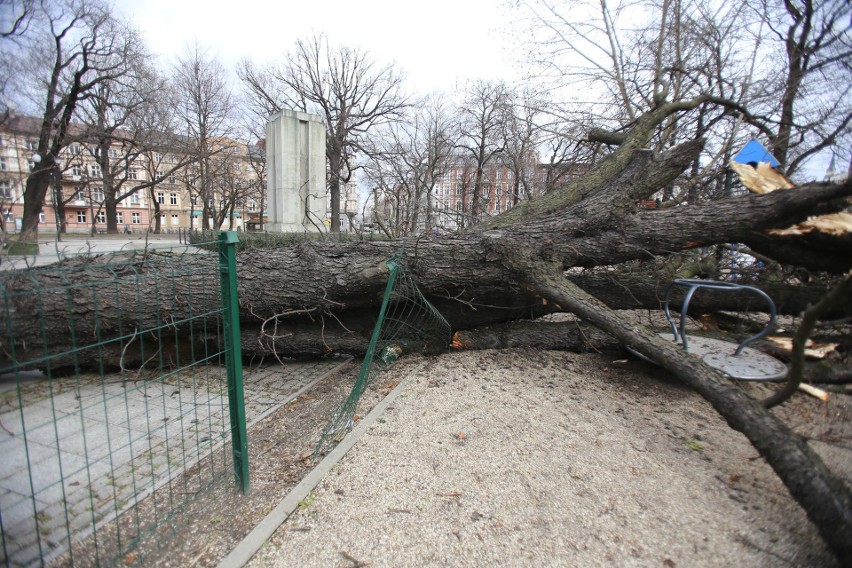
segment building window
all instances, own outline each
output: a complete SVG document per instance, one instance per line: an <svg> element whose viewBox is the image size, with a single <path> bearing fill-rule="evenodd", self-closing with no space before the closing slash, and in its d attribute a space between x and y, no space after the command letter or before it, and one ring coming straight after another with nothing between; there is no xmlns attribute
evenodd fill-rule
<svg viewBox="0 0 852 568"><path fill-rule="evenodd" d="M155 156L156 162L158 163L162 162L163 158L163 154L158 152Z"/></svg>
<svg viewBox="0 0 852 568"><path fill-rule="evenodd" d="M105 199L104 192L102 187L96 187L98 186L92 188L92 199L99 203L103 203Z"/></svg>
<svg viewBox="0 0 852 568"><path fill-rule="evenodd" d="M79 155L83 152L79 144L73 144L68 147L69 154L73 155Z"/></svg>
<svg viewBox="0 0 852 568"><path fill-rule="evenodd" d="M117 212L116 215L116 220L118 224L123 224L124 222L123 216L123 212Z"/></svg>
<svg viewBox="0 0 852 568"><path fill-rule="evenodd" d="M188 180L189 185L194 185L195 183L195 179L196 179L194 175L190 175L188 179Z"/></svg>
<svg viewBox="0 0 852 568"><path fill-rule="evenodd" d="M140 213L136 212L132 212L132 223L135 224L140 224L141 222L141 217Z"/></svg>
<svg viewBox="0 0 852 568"><path fill-rule="evenodd" d="M12 193L11 182L8 180L0 180L0 198L12 199Z"/></svg>
<svg viewBox="0 0 852 568"><path fill-rule="evenodd" d="M90 172L90 176L93 178L100 178L102 177L100 165L96 164L91 164L89 167Z"/></svg>
<svg viewBox="0 0 852 568"><path fill-rule="evenodd" d="M168 155L167 159L168 163L175 163L175 156L173 155Z"/></svg>
<svg viewBox="0 0 852 568"><path fill-rule="evenodd" d="M103 211L99 211L96 215L96 223L100 223L101 224L106 223L106 217L104 212Z"/></svg>
<svg viewBox="0 0 852 568"><path fill-rule="evenodd" d="M257 209L257 204L255 200L251 199L250 201L249 199L249 211L251 212L255 212Z"/></svg>
<svg viewBox="0 0 852 568"><path fill-rule="evenodd" d="M0 156L0 171L6 171L7 167L6 158L2 156Z"/></svg>
<svg viewBox="0 0 852 568"><path fill-rule="evenodd" d="M83 176L83 168L82 166L78 164L74 164L71 168L71 175L77 178L79 178Z"/></svg>
<svg viewBox="0 0 852 568"><path fill-rule="evenodd" d="M139 205L140 203L140 197L138 191L137 193L133 193L130 197L130 201L131 205Z"/></svg>
<svg viewBox="0 0 852 568"><path fill-rule="evenodd" d="M165 204L165 193L163 192L157 192L157 203L160 204Z"/></svg>
<svg viewBox="0 0 852 568"><path fill-rule="evenodd" d="M84 210L77 210L77 215L76 213L78 223L86 223L86 211Z"/></svg>
<svg viewBox="0 0 852 568"><path fill-rule="evenodd" d="M165 214L161 214L160 216L160 220L161 226L166 224L166 218Z"/></svg>
<svg viewBox="0 0 852 568"><path fill-rule="evenodd" d="M27 150L34 151L38 150L38 144L37 140L31 139L27 139L26 142L26 146Z"/></svg>
<svg viewBox="0 0 852 568"><path fill-rule="evenodd" d="M108 152L109 157L113 158L117 158L119 153L118 154L118 150L114 148L110 148Z"/></svg>
<svg viewBox="0 0 852 568"><path fill-rule="evenodd" d="M170 205L174 205L172 206L178 205L178 200L177 193L171 191L170 196Z"/></svg>
<svg viewBox="0 0 852 568"><path fill-rule="evenodd" d="M179 215L177 214L172 214L171 217L172 221L172 225L176 226L179 225Z"/></svg>
<svg viewBox="0 0 852 568"><path fill-rule="evenodd" d="M174 174L174 173L168 175L168 183L171 184L175 184L176 182L176 178Z"/></svg>
<svg viewBox="0 0 852 568"><path fill-rule="evenodd" d="M46 218L44 212L40 212L39 215L39 221L40 223L44 223L46 222Z"/></svg>
<svg viewBox="0 0 852 568"><path fill-rule="evenodd" d="M462 209L462 203L461 201L457 201L456 204L456 210L461 211Z"/></svg>
<svg viewBox="0 0 852 568"><path fill-rule="evenodd" d="M84 199L84 188L81 186L75 186L74 188L74 192L72 196L72 200L83 201Z"/></svg>
<svg viewBox="0 0 852 568"><path fill-rule="evenodd" d="M133 180L137 180L138 178L137 168L132 167L128 169L128 179Z"/></svg>

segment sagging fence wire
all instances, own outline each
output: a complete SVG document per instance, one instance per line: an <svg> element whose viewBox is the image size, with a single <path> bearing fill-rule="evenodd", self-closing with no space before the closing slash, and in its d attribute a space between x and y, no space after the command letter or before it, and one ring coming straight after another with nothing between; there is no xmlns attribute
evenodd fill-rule
<svg viewBox="0 0 852 568"><path fill-rule="evenodd" d="M414 353L435 354L446 350L451 342L452 333L450 325L440 313L421 293L412 274L405 265L401 253L387 261L389 274L378 317L357 378L349 395L335 411L323 431L314 451L314 458L339 440L353 428L356 409L361 396L379 373L389 367L401 356Z"/></svg>

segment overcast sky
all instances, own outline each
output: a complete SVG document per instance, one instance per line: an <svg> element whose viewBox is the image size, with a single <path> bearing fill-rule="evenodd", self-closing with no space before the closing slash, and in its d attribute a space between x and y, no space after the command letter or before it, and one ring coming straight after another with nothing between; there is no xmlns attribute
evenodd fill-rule
<svg viewBox="0 0 852 568"><path fill-rule="evenodd" d="M292 46L297 38L310 36L315 32L324 32L333 44L364 48L370 52L378 63L396 62L405 73L410 87L420 93L452 89L457 80L469 78L513 78L515 69L511 61L516 50L503 0L432 0L425 2L398 0L322 0L259 2L238 2L219 0L116 0L116 7L142 31L151 50L167 62L196 40L231 69L243 56L259 61L278 59Z"/></svg>

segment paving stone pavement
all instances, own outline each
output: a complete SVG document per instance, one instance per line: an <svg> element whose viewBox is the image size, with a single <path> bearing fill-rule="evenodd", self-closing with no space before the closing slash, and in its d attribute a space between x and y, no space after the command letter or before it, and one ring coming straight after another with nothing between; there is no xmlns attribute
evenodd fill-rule
<svg viewBox="0 0 852 568"><path fill-rule="evenodd" d="M222 368L195 366L156 378L86 375L49 381L42 376L26 375L0 377L0 523L2 530L0 565L32 566L67 549L68 543L110 520L206 457L215 454L226 472L231 472L226 371ZM249 437L251 427L311 385L349 362L346 357L312 362L291 362L244 371L244 387Z"/></svg>
<svg viewBox="0 0 852 568"><path fill-rule="evenodd" d="M136 235L128 236L123 235L111 236L86 237L82 235L66 235L61 242L54 239L42 239L38 241L39 255L10 256L0 253L0 271L11 270L25 270L29 268L53 264L63 259L80 255L94 255L119 251L128 252L158 249L178 249L185 248L190 251L195 248L183 244L176 235Z"/></svg>

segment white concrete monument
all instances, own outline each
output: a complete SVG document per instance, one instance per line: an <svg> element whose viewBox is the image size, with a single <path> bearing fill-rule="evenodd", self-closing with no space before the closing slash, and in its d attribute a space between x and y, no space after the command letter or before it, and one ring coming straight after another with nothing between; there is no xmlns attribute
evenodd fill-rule
<svg viewBox="0 0 852 568"><path fill-rule="evenodd" d="M324 220L327 215L326 161L325 152L326 132L320 116L288 110L283 110L271 116L266 128L267 197L269 220L265 227L269 232L316 232L325 228Z"/></svg>

